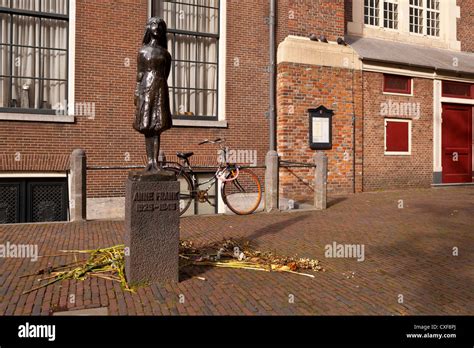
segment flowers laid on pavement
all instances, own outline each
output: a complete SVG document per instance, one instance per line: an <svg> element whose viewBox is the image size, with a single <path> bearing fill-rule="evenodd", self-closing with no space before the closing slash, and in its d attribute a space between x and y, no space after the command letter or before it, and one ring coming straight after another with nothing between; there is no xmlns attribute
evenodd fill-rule
<svg viewBox="0 0 474 348"><path fill-rule="evenodd" d="M324 271L318 260L294 257L280 256L268 251L261 251L252 246L249 241L243 240L228 239L224 241L198 247L191 241L185 240L180 242L180 268L200 266L241 269L271 272L285 272L315 278L312 273L305 273L301 271ZM69 250L61 251L59 255L42 256L45 257L55 257L74 256L74 261L63 265L51 266L40 270L33 274L25 275L19 278L37 276L43 276L37 281L42 284L23 293L27 294L61 281L70 280L84 280L90 277L95 277L118 282L125 291L135 292L135 289L128 284L125 273L125 245L118 245L113 247L90 250ZM77 260L78 255L88 255L88 259Z"/></svg>

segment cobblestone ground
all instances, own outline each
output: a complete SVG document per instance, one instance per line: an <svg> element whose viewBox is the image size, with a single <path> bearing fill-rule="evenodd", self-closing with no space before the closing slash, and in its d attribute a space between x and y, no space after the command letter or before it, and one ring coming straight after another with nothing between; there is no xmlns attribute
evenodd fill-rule
<svg viewBox="0 0 474 348"><path fill-rule="evenodd" d="M21 294L36 285L35 278L18 278L47 266L49 262L60 263L68 260L44 257L35 263L24 259L0 259L0 315L47 315L54 311L107 307L110 315L380 315L474 315L474 187L463 187L380 193L366 193L334 200L328 211L253 215L249 217L221 216L184 218L181 225L182 237L200 243L219 241L226 237L244 237L253 241L263 250L274 250L281 254L305 256L320 259L327 272L319 272L314 279L290 274L209 268L194 268L183 271L178 285L142 287L135 296L122 290L118 284L100 279L64 282L26 295ZM123 222L102 221L84 223L0 226L0 243L39 244L40 255L52 255L63 249L88 249L111 246L122 243ZM365 260L325 258L324 246L334 243L365 245ZM459 256L453 256L453 248L458 248ZM70 303L70 295L75 295L75 304ZM180 295L184 295L184 303L180 303ZM403 200L403 209L399 209L400 200ZM200 281L197 276L207 278Z"/></svg>

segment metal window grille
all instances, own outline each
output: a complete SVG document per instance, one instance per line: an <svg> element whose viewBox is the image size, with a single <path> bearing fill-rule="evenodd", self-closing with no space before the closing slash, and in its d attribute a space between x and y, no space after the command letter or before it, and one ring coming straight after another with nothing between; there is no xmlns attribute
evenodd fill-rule
<svg viewBox="0 0 474 348"><path fill-rule="evenodd" d="M66 188L64 184L60 183L30 183L29 191L31 208L29 210L29 222L49 222L62 221L66 220L65 212L67 203L66 198Z"/></svg>
<svg viewBox="0 0 474 348"><path fill-rule="evenodd" d="M20 187L17 183L5 184L1 183L0 186L0 224L7 224L16 223L20 220L19 216L20 206Z"/></svg>
<svg viewBox="0 0 474 348"><path fill-rule="evenodd" d="M49 222L66 221L68 212L68 187L66 179L22 179L18 180L0 179L0 224L20 223L31 222Z"/></svg>

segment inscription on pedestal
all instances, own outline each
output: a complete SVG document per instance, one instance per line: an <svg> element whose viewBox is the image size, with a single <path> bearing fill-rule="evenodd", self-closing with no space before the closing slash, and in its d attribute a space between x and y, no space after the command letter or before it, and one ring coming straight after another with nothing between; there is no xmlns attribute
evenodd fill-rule
<svg viewBox="0 0 474 348"><path fill-rule="evenodd" d="M178 210L178 203L176 203L179 199L179 193L173 192L136 192L133 199L136 212L153 212L157 210L160 211L174 211Z"/></svg>
<svg viewBox="0 0 474 348"><path fill-rule="evenodd" d="M130 254L126 259L126 273L130 284L136 284L148 282L177 282L179 273L179 183L175 181L140 181L129 179L127 183L126 196L126 229L125 238L126 246L129 247Z"/></svg>

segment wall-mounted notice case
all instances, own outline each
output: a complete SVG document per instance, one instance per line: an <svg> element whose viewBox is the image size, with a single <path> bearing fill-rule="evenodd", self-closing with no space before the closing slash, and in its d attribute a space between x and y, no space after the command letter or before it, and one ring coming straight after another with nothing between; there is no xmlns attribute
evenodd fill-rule
<svg viewBox="0 0 474 348"><path fill-rule="evenodd" d="M332 119L334 112L330 110L323 106L321 106L315 109L309 109L309 138L310 148L314 150L327 150L332 149Z"/></svg>

